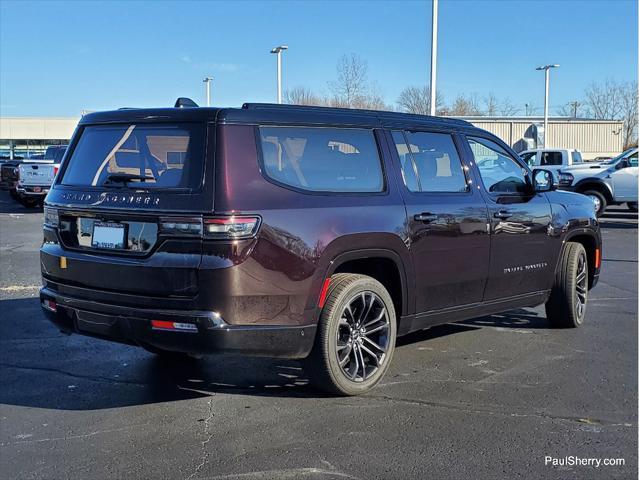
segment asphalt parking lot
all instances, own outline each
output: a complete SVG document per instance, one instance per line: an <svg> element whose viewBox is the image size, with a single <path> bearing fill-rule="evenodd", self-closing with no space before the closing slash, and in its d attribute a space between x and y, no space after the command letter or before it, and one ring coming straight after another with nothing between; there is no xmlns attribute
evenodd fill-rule
<svg viewBox="0 0 639 480"><path fill-rule="evenodd" d="M604 244L603 271L599 284L591 293L585 326L576 330L550 329L542 308L525 309L435 328L400 339L389 373L372 393L358 398L330 398L311 389L298 362L221 356L180 364L165 363L142 350L78 336L65 336L43 319L38 301L41 211L28 211L0 192L0 477L10 479L116 478L201 479L350 478L354 479L431 478L539 478L586 479L637 478L637 217L624 208L612 208L602 219ZM545 457L624 458L624 466L545 466Z"/></svg>

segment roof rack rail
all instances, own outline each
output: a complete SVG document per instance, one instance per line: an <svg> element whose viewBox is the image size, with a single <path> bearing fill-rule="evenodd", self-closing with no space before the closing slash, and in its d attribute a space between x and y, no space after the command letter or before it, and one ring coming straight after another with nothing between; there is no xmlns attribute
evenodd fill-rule
<svg viewBox="0 0 639 480"><path fill-rule="evenodd" d="M185 97L179 97L176 101L174 107L175 108L197 108L198 106L192 99Z"/></svg>
<svg viewBox="0 0 639 480"><path fill-rule="evenodd" d="M442 116L432 116L409 113L378 110L362 109L355 109L340 107L317 106L305 105L284 104L264 103L244 103L241 109L254 110L282 109L304 111L325 111L349 113L354 114L361 113L372 114L382 118L391 119L406 116L428 118L437 121L447 123L451 125L472 125L468 121L457 118Z"/></svg>

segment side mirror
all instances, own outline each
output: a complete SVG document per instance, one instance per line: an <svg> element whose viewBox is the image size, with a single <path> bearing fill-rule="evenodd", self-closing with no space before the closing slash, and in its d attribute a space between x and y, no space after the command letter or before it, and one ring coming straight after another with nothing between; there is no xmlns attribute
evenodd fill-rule
<svg viewBox="0 0 639 480"><path fill-rule="evenodd" d="M532 173L533 173L533 184L535 192L544 192L551 191L555 189L554 177L552 173L548 170L542 169L534 169Z"/></svg>

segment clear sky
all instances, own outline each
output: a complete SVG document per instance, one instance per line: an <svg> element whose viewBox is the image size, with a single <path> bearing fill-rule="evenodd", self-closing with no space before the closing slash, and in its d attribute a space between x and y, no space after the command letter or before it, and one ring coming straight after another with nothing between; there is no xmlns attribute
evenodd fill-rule
<svg viewBox="0 0 639 480"><path fill-rule="evenodd" d="M291 48L284 55L284 89L302 85L328 94L327 82L335 78L335 65L342 54L355 53L368 62L369 76L387 102L393 103L404 86L429 83L431 1L213 2L133 1L89 2L39 2L0 0L0 114L4 116L76 116L83 110L101 110L121 107L170 106L178 96L188 96L201 104L205 103L204 76L213 75L212 104L237 107L246 101L276 101L276 62L268 50L281 43ZM608 78L625 81L637 80L637 2L633 0L538 1L440 0L438 86L448 103L459 93L507 97L523 111L526 101L539 108L543 105L543 73L533 69L540 64L561 63L561 68L552 72L551 108L579 98L590 83Z"/></svg>

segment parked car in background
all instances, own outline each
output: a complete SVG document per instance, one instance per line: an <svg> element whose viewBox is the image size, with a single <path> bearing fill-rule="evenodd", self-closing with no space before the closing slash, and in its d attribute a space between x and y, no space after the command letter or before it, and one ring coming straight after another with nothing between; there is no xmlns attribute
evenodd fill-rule
<svg viewBox="0 0 639 480"><path fill-rule="evenodd" d="M573 167L563 168L559 171L559 189L574 191L589 196L594 203L598 215L602 214L609 205L626 203L630 210L636 212L638 207L638 186L639 174L638 151L636 147L627 150L617 157L607 161L596 164L587 164L587 168L577 168Z"/></svg>
<svg viewBox="0 0 639 480"><path fill-rule="evenodd" d="M34 160L24 161L18 164L17 169L17 182L15 188L15 198L26 207L34 207L42 203L50 188L57 173L66 149L66 145L48 147L42 160Z"/></svg>
<svg viewBox="0 0 639 480"><path fill-rule="evenodd" d="M19 173L18 166L22 161L22 159L14 157L14 159L8 159L0 163L0 190L8 191L12 197L17 199L16 188Z"/></svg>
<svg viewBox="0 0 639 480"><path fill-rule="evenodd" d="M392 360L396 337L432 326L544 303L550 325L576 328L584 322L588 292L597 283L601 259L601 235L591 201L584 196L555 190L550 171L530 169L501 139L462 120L397 113L286 105L247 104L240 108L198 108L191 100L187 108L131 109L87 114L81 119L61 169L46 200L40 261L43 283L39 298L46 316L63 331L132 344L174 360L185 354L224 352L302 359L312 384L335 394L352 395L368 392L383 376Z"/></svg>
<svg viewBox="0 0 639 480"><path fill-rule="evenodd" d="M543 168L551 171L555 173L562 168L569 167L575 165L583 165L583 159L580 151L575 149L566 149L544 148L542 149L531 149L524 151L519 154L522 159L532 168Z"/></svg>

